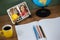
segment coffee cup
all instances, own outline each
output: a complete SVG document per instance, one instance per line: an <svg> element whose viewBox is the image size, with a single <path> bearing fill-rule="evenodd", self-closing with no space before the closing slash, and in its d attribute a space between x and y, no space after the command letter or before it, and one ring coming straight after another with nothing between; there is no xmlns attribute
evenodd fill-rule
<svg viewBox="0 0 60 40"><path fill-rule="evenodd" d="M4 36L4 37L8 38L12 37L13 33L13 30L11 25L5 25L2 27L2 31L0 31L0 35Z"/></svg>

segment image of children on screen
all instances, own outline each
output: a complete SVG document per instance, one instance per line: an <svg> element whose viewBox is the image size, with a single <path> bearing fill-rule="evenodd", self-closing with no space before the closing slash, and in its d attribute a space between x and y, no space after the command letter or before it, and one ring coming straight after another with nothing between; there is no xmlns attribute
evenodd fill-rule
<svg viewBox="0 0 60 40"><path fill-rule="evenodd" d="M16 20L19 19L19 17L18 13L19 13L17 9L15 8L11 8L10 11L10 15L13 22L14 22L18 21Z"/></svg>
<svg viewBox="0 0 60 40"><path fill-rule="evenodd" d="M27 17L28 11L28 10L26 6L24 5L20 5L19 10L20 8L21 15L25 17L26 15Z"/></svg>

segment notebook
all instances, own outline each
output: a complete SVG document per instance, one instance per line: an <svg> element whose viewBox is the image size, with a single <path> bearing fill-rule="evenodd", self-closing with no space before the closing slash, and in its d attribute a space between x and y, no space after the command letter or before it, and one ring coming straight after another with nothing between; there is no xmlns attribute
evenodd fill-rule
<svg viewBox="0 0 60 40"><path fill-rule="evenodd" d="M53 18L38 20L40 21L36 21L29 23L20 25L16 25L15 27L17 35L18 40L60 40L60 30L59 32L60 28L60 24L59 26L60 22L60 17L56 17L58 18ZM39 37L38 39L36 35L37 33L35 33L36 31L34 33L33 27L37 28L36 27L36 25L40 25L45 35L45 39L43 36L42 39L40 34L40 39ZM38 33L39 34L39 31ZM39 35L38 35L38 36L39 36Z"/></svg>

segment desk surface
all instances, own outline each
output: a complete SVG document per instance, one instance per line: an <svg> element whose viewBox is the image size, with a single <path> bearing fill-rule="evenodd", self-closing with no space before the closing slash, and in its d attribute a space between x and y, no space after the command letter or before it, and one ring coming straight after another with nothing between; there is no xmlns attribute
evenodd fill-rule
<svg viewBox="0 0 60 40"><path fill-rule="evenodd" d="M8 39L4 38L5 37L0 38L0 40L17 40L17 37L15 29L15 25L12 24L8 15L2 15L4 16L0 16L0 30L1 30L3 25L7 24L11 24L13 27L13 33L14 31L13 37L12 37ZM45 19L40 17L39 17L35 15L35 14L38 9L33 9L35 10L31 10L31 13L32 17L24 19L24 20L19 23L19 24L23 24L28 23L33 21L37 21L43 19ZM50 7L49 8L47 8L51 10L51 14L47 17L44 18L51 18L60 17L60 5L56 6Z"/></svg>

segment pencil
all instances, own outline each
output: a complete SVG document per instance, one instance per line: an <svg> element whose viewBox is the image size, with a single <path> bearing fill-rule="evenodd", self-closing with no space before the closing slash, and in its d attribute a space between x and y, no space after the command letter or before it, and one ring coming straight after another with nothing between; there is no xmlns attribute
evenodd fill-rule
<svg viewBox="0 0 60 40"><path fill-rule="evenodd" d="M42 33L44 38L46 37L41 26L39 24L39 27Z"/></svg>
<svg viewBox="0 0 60 40"><path fill-rule="evenodd" d="M35 27L33 25L33 29L37 40L38 40L39 36L38 38L38 33Z"/></svg>
<svg viewBox="0 0 60 40"><path fill-rule="evenodd" d="M39 37L42 38L43 36L43 35L38 25L36 26L39 34Z"/></svg>

